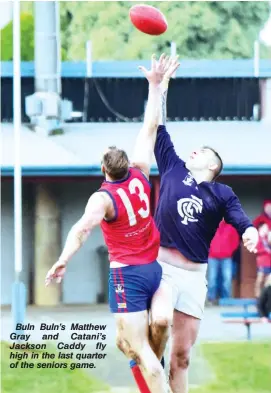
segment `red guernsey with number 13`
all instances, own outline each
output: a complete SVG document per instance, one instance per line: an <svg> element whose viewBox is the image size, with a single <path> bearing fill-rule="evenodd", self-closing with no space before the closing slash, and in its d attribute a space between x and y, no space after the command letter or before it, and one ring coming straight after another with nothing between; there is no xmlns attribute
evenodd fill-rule
<svg viewBox="0 0 271 393"><path fill-rule="evenodd" d="M156 260L160 244L160 236L150 212L150 199L151 187L149 182L139 169L130 168L128 176L124 179L120 181L110 182L104 181L99 191L107 192L110 196L113 202L115 213L115 218L109 221L103 220L101 226L106 244L108 248L110 262L114 261L130 265L139 265L151 263Z"/></svg>

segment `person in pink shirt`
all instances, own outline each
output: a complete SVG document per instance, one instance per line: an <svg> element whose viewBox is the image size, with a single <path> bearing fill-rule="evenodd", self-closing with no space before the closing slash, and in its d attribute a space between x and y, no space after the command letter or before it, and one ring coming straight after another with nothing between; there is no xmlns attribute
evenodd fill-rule
<svg viewBox="0 0 271 393"><path fill-rule="evenodd" d="M258 228L260 223L266 223L268 226L270 232L271 230L271 200L265 200L263 204L263 210L262 214L261 214L254 219L253 224L256 228Z"/></svg>
<svg viewBox="0 0 271 393"><path fill-rule="evenodd" d="M233 256L239 245L240 239L238 233L234 227L222 220L210 245L208 264L208 301L214 303L220 294L220 298L227 298L231 297L232 280L233 272ZM219 295L219 282L221 282L221 289ZM221 281L219 281L219 274L221 274Z"/></svg>
<svg viewBox="0 0 271 393"><path fill-rule="evenodd" d="M257 265L257 276L255 286L255 294L256 298L259 298L265 279L271 272L271 249L268 240L269 230L268 225L265 221L258 223L259 243L258 241L256 261Z"/></svg>

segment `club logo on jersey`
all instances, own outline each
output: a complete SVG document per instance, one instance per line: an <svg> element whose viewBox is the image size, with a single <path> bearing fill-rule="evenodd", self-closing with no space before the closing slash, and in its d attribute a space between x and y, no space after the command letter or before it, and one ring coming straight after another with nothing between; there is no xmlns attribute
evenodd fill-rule
<svg viewBox="0 0 271 393"><path fill-rule="evenodd" d="M124 289L123 285L119 284L115 285L115 292L118 293L124 293Z"/></svg>
<svg viewBox="0 0 271 393"><path fill-rule="evenodd" d="M184 184L188 186L192 186L192 185L194 181L194 179L190 173L188 173L188 174L183 181Z"/></svg>
<svg viewBox="0 0 271 393"><path fill-rule="evenodd" d="M127 308L127 304L125 303L118 303L118 309L122 309Z"/></svg>
<svg viewBox="0 0 271 393"><path fill-rule="evenodd" d="M191 198L184 198L180 199L177 203L178 212L183 219L181 222L185 225L188 225L188 222L196 222L199 220L198 219L194 217L195 213L201 213L202 211L203 204L202 200L191 194Z"/></svg>

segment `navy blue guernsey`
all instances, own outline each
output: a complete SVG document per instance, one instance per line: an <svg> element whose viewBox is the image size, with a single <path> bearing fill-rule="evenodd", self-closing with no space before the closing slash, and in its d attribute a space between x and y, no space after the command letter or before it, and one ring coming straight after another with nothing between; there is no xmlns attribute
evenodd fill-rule
<svg viewBox="0 0 271 393"><path fill-rule="evenodd" d="M239 234L241 236L248 227L253 225L243 210L237 197L229 186L220 183L212 182L202 182L198 184L186 167L184 161L180 159L176 153L169 134L166 130L165 126L159 126L157 136L155 147L155 155L161 179L159 200L155 215L155 220L161 236L161 246L176 249L190 260L199 263L207 263L210 244L221 221L224 217L225 221L235 227Z"/></svg>

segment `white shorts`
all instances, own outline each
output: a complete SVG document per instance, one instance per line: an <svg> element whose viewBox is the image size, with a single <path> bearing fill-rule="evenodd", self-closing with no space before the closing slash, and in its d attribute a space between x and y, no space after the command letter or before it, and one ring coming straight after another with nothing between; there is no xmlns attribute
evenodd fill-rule
<svg viewBox="0 0 271 393"><path fill-rule="evenodd" d="M205 300L206 300L207 289L206 270L195 271L187 270L170 265L161 261L158 261L162 267L163 271L162 279L172 288L172 294L173 308L179 311L199 319L202 319L204 311Z"/></svg>

